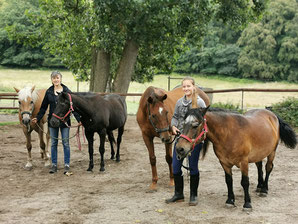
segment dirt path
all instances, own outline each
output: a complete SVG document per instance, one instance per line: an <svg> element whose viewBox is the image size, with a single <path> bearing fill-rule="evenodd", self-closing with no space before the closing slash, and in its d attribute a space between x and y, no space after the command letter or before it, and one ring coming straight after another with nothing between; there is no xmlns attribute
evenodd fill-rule
<svg viewBox="0 0 298 224"><path fill-rule="evenodd" d="M227 194L223 171L210 147L206 159L200 162L201 179L199 189L199 205L195 207L189 207L187 203L189 195L189 182L185 180L185 190L186 202L169 205L165 204L164 200L172 195L174 189L168 186L168 169L164 158L165 154L163 145L156 138L156 150L158 174L159 174L158 191L151 193L147 191L151 180L151 171L147 152L134 116L129 116L125 130L121 152L121 163L109 160L110 154L109 144L106 144L106 170L103 174L99 172L99 154L97 149L94 157L96 161L93 173L86 172L89 160L87 148L87 143L83 143L82 151L78 150L75 138L71 140L71 167L74 175L68 177L63 174L63 157L61 143L59 148L58 163L59 169L57 174L50 175L40 159L37 138L37 134L33 134L33 170L27 172L24 168L27 154L25 147L25 139L20 127L16 125L4 126L0 127L0 223L168 223L225 223L229 224L250 223L254 224L259 223L284 223L291 224L298 223L298 211L297 207L298 195L298 149L290 150L281 145L278 150L269 184L269 195L265 198L261 198L255 193L257 172L254 164L250 164L250 188L253 210L249 213L242 212L243 198L243 192L240 183L240 170L234 167L234 187L237 208L229 209L224 206ZM96 137L96 148L98 148L98 137ZM1 121L6 118L1 117Z"/></svg>

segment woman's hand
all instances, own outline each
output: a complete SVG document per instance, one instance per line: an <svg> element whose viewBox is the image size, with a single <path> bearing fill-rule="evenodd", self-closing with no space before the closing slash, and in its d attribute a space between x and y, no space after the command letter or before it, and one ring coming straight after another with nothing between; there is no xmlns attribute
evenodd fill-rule
<svg viewBox="0 0 298 224"><path fill-rule="evenodd" d="M37 122L37 118L34 118L31 120L33 124L36 124Z"/></svg>
<svg viewBox="0 0 298 224"><path fill-rule="evenodd" d="M180 131L177 127L173 126L172 127L172 131L173 135L177 135L178 131L179 133Z"/></svg>

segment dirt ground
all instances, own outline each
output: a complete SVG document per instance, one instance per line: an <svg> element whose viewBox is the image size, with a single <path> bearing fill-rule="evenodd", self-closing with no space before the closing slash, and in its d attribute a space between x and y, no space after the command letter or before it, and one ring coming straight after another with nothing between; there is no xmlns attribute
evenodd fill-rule
<svg viewBox="0 0 298 224"><path fill-rule="evenodd" d="M121 159L120 164L110 160L110 148L107 142L105 155L106 167L106 172L99 172L99 154L97 150L94 156L96 160L94 169L91 173L86 171L89 161L87 145L80 136L83 144L82 151L78 150L76 139L71 139L71 167L73 175L69 176L63 175L63 156L61 143L59 144L58 165L58 173L50 175L39 155L37 134L33 133L33 168L30 172L24 169L27 155L24 136L19 125L0 126L0 223L163 223L167 224L172 223L227 223L231 224L246 223L265 223L269 224L280 223L286 223L291 224L298 223L298 148L291 150L280 144L269 183L269 196L260 198L255 191L257 180L257 171L254 164L250 164L250 188L253 210L249 213L242 211L243 200L243 192L240 182L240 170L234 167L234 188L236 199L236 208L225 208L227 193L223 171L211 148L210 148L206 158L198 163L201 176L199 190L199 206L188 207L189 189L188 178L185 178L185 202L168 205L164 201L173 194L173 187L169 187L169 174L165 158L165 150L159 139L155 140L158 173L159 177L158 189L155 193L148 191L151 180L151 170L148 157L148 153L143 142L139 128L136 122L135 116L129 116L126 126L121 147ZM0 122L6 121L12 117L0 115ZM98 150L98 135L95 146ZM72 128L71 135L76 131Z"/></svg>

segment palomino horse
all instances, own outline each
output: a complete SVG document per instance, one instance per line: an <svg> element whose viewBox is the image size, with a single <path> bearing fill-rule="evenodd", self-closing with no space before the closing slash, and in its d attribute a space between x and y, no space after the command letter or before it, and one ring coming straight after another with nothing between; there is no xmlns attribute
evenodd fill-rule
<svg viewBox="0 0 298 224"><path fill-rule="evenodd" d="M172 136L170 124L174 111L175 105L178 99L182 97L184 94L182 87L176 88L173 90L168 92L162 89L153 87L151 86L146 89L142 96L140 100L136 118L142 132L143 139L148 150L152 173L152 183L150 186L150 190L156 190L158 178L156 164L156 156L155 156L153 140L155 137L159 137L163 143L165 143L166 154L165 158L168 164L170 173L170 185L174 185L172 165ZM205 101L206 105L209 105L209 99L206 93L201 90L198 87L197 90L201 98Z"/></svg>
<svg viewBox="0 0 298 224"><path fill-rule="evenodd" d="M47 149L49 141L49 136L50 135L46 134L47 144L45 144L43 136L44 130L44 124L46 121L46 114L43 118L38 124L34 124L31 122L32 118L35 118L40 108L46 90L35 90L35 86L31 87L26 87L20 90L14 87L15 91L18 93L19 109L19 120L26 138L26 145L28 153L27 162L25 168L29 170L32 169L32 160L31 151L32 147L31 140L31 133L33 130L37 132L39 137L40 143L40 149L41 156L45 161L45 166L50 166L49 158L49 154Z"/></svg>
<svg viewBox="0 0 298 224"><path fill-rule="evenodd" d="M287 123L270 111L265 109L254 109L247 112L243 115L219 109L200 108L196 108L188 111L185 117L185 124L181 135L177 142L176 149L178 157L183 158L193 150L194 146L202 141L206 136L203 149L203 157L205 154L210 140L213 144L214 151L225 173L225 179L228 190L228 198L225 205L234 206L235 198L233 190L232 168L234 165L240 168L242 175L241 184L244 190L244 201L243 210L252 210L251 202L249 190L248 163L255 163L258 170L258 181L257 190L262 196L266 196L268 192L268 182L269 176L273 168L273 162L278 144L280 139L288 148L295 148L297 143L295 133ZM263 178L262 160L267 157L265 181Z"/></svg>
<svg viewBox="0 0 298 224"><path fill-rule="evenodd" d="M122 140L122 136L124 131L124 126L127 119L127 106L124 98L116 94L110 94L103 96L93 93L66 93L62 92L58 97L58 101L52 117L49 123L54 127L58 127L61 121L64 121L73 110L80 114L82 123L85 128L85 134L88 141L89 157L89 166L87 171L92 171L94 166L93 157L93 153L94 133L97 132L100 137L100 142L99 151L101 156L100 171L104 171L105 169L104 159L105 147L104 149L106 133L110 142L111 150L111 159L114 159L114 154L115 154L113 145L115 141L112 131L118 128L116 161L120 162L120 144Z"/></svg>

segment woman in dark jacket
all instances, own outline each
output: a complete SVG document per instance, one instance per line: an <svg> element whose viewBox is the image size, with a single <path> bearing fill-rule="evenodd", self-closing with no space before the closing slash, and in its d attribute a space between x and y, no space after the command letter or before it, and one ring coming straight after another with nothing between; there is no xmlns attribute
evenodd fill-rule
<svg viewBox="0 0 298 224"><path fill-rule="evenodd" d="M68 87L61 83L62 81L62 76L60 72L56 71L51 73L51 80L53 85L47 89L46 93L44 98L39 112L38 113L36 118L31 121L35 122L35 123L40 121L46 112L49 105L48 126L50 131L51 141L51 155L52 165L49 173L57 173L57 150L59 131L60 130L62 138L62 143L64 151L64 174L70 171L70 154L69 137L69 133L70 119L67 120L68 127L63 123L61 123L60 127L56 128L51 127L49 122L56 107L57 101L58 93L65 92L71 92ZM80 118L78 114L74 112L75 119L79 122Z"/></svg>

